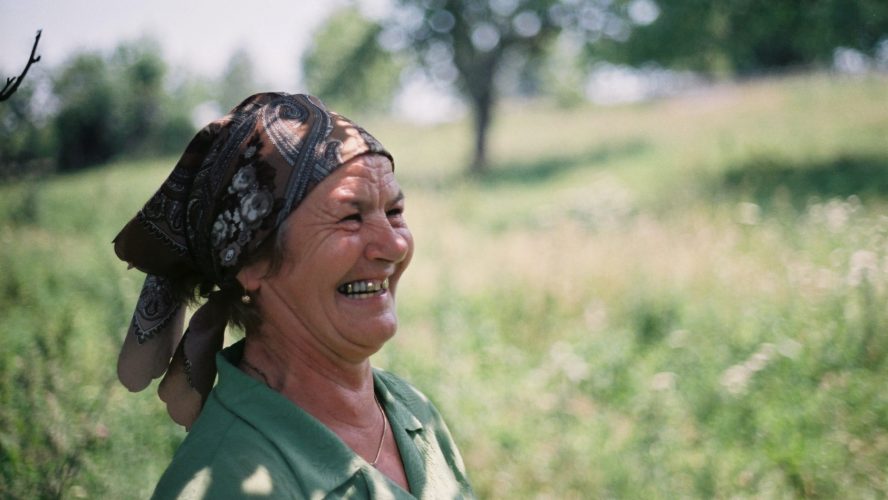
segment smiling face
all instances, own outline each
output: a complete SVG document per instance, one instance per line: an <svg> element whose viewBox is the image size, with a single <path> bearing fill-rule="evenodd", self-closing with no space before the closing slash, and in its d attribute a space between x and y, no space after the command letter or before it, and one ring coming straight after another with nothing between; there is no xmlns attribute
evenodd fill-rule
<svg viewBox="0 0 888 500"><path fill-rule="evenodd" d="M282 335L302 345L349 362L361 362L378 350L397 330L395 295L399 278L409 263L413 250L413 239L403 217L404 197L395 179L390 161L382 155L362 155L338 168L313 189L299 207L291 213L284 224L285 260L280 270L269 277L264 274L267 264L259 263L242 269L239 278L246 289L255 295L256 303L263 320L262 335Z"/></svg>

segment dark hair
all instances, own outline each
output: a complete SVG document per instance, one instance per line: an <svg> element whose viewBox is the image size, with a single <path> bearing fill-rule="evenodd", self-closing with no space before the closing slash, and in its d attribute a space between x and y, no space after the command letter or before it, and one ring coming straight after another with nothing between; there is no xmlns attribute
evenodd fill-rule
<svg viewBox="0 0 888 500"><path fill-rule="evenodd" d="M257 332L262 322L259 312L254 303L245 304L241 301L245 291L236 278L218 288L212 281L197 273L193 273L173 279L173 290L177 300L184 301L191 305L195 305L212 294L223 302L229 313L228 326L238 327L248 334ZM287 226L286 218L276 230L271 233L241 265L242 267L266 260L270 263L267 276L273 276L279 271L287 257L285 253Z"/></svg>

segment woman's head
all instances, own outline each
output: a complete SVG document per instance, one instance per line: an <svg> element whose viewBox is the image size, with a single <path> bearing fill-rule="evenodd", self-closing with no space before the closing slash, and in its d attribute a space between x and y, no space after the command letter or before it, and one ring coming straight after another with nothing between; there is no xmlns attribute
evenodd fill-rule
<svg viewBox="0 0 888 500"><path fill-rule="evenodd" d="M392 158L379 142L356 124L324 107L320 101L311 96L269 93L251 96L224 117L208 125L195 136L171 174L156 193L115 239L115 250L119 257L147 273L172 277L196 273L222 287L234 284L234 276L239 268L302 201L313 187L344 163L363 154L376 153Z"/></svg>
<svg viewBox="0 0 888 500"><path fill-rule="evenodd" d="M267 92L250 97L221 119L211 123L197 134L161 188L114 239L117 256L148 274L117 366L120 378L131 390L140 390L165 370L173 349L179 346L181 361L189 371L194 368L197 357L218 349L227 320L254 328L260 318L251 309L237 303L244 291L236 276L244 266L267 261L270 275L288 259L281 253L291 232L284 223L318 185L347 163L362 156L384 159L391 169L392 157L375 138L349 120L329 110L315 97ZM208 297L210 302L197 311L183 342L179 342L184 298L195 295ZM210 356L211 369L205 374L186 373L188 382L205 397L216 371ZM205 337L200 343L192 339Z"/></svg>
<svg viewBox="0 0 888 500"><path fill-rule="evenodd" d="M413 239L404 219L404 196L394 176L390 159L379 154L366 154L351 160L324 179L288 217L284 234L283 261L278 270L271 270L269 261L260 261L242 268L237 277L254 300L263 322L263 333L293 337L285 340L306 343L313 348L353 361L364 359L378 350L395 332L397 324L394 299L399 279L409 263L413 250Z"/></svg>

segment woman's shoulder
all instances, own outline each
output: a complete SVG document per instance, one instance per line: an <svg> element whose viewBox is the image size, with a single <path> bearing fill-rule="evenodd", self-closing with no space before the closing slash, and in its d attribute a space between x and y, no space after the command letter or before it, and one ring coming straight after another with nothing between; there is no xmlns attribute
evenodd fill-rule
<svg viewBox="0 0 888 500"><path fill-rule="evenodd" d="M153 498L218 498L214 493L223 493L230 497L235 492L277 494L288 490L290 481L285 462L281 459L275 446L263 434L235 415L212 403L212 396L194 426L177 450L172 461L158 482Z"/></svg>

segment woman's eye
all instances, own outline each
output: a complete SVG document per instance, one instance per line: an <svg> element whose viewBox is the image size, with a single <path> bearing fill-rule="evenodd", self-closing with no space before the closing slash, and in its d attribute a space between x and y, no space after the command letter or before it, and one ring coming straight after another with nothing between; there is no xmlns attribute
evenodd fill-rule
<svg viewBox="0 0 888 500"><path fill-rule="evenodd" d="M402 215L403 213L403 208L397 207L399 208L394 208L387 211L386 214L389 217L397 217Z"/></svg>
<svg viewBox="0 0 888 500"><path fill-rule="evenodd" d="M357 213L349 215L343 218L342 218L340 222L361 222L362 220L361 214Z"/></svg>

